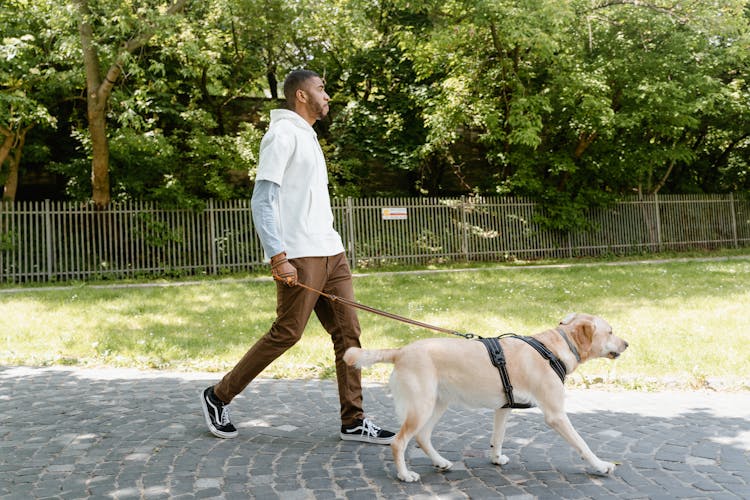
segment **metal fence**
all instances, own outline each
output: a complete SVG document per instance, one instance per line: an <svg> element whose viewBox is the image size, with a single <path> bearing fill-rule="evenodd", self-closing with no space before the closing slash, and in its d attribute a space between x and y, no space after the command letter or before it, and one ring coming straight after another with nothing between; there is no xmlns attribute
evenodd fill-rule
<svg viewBox="0 0 750 500"><path fill-rule="evenodd" d="M497 260L589 256L703 248L750 247L750 199L727 195L670 195L625 200L609 208L590 210L587 216L592 229L574 233L547 232L534 222L540 210L531 200L504 197L340 199L332 202L337 225L353 267L379 266L391 263L417 263L458 260ZM248 271L264 264L262 249L253 228L248 199L223 202L211 201L200 211L161 208L149 203L122 203L99 211L90 206L50 201L7 204L0 204L0 282L62 281L174 274L215 274Z"/></svg>

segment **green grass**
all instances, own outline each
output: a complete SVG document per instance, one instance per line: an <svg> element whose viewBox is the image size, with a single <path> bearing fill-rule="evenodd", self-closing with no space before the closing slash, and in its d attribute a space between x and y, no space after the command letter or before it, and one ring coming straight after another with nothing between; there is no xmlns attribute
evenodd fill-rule
<svg viewBox="0 0 750 500"><path fill-rule="evenodd" d="M618 361L598 360L587 363L571 379L571 385L613 384L624 388L703 387L710 383L723 388L750 389L750 289L750 256L738 256L725 260L684 260L643 264L634 263L592 262L571 266L523 267L483 266L475 270L414 273L374 273L355 279L357 298L362 303L439 326L489 336L509 332L532 334L553 326L570 311L588 312L604 317L631 346ZM205 280L186 286L99 288L84 284L62 289L41 287L0 295L0 363L6 365L48 365L111 366L223 372L233 366L252 343L267 330L274 318L275 292L273 282L246 279ZM334 376L331 343L314 317L302 341L269 367L263 376L290 378L327 377ZM364 347L391 347L404 345L417 339L444 335L361 312ZM386 381L391 366L377 365L364 373L367 380Z"/></svg>

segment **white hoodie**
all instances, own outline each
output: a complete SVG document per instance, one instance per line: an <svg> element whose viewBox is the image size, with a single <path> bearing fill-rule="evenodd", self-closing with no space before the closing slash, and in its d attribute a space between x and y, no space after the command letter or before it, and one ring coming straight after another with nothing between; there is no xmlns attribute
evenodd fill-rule
<svg viewBox="0 0 750 500"><path fill-rule="evenodd" d="M335 255L345 251L340 236L333 227L333 217L328 189L328 178L325 160L314 130L297 112L281 109L271 111L270 127L262 139L256 180L268 180L280 186L280 195L275 201L282 241L288 258Z"/></svg>

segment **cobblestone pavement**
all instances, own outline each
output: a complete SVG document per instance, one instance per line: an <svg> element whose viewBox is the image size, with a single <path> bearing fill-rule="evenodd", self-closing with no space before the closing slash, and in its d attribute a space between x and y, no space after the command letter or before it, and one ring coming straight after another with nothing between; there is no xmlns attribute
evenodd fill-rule
<svg viewBox="0 0 750 500"><path fill-rule="evenodd" d="M620 464L612 476L593 475L562 438L546 426L538 410L518 410L511 416L504 450L512 462L502 467L491 465L487 454L493 414L489 410L449 409L435 430L434 444L455 466L450 472L438 472L412 443L409 452L412 468L422 476L421 482L405 484L397 480L389 447L339 441L336 386L330 381L256 380L231 406L241 436L231 440L216 439L206 431L198 400L199 391L217 379L217 375L119 370L51 369L0 367L0 498L171 498L346 499L585 498L661 499L678 498L750 498L750 393L678 392L649 393L576 390L568 391L568 412L575 427L600 458ZM396 423L387 386L368 385L365 390L366 411L381 425L395 429Z"/></svg>

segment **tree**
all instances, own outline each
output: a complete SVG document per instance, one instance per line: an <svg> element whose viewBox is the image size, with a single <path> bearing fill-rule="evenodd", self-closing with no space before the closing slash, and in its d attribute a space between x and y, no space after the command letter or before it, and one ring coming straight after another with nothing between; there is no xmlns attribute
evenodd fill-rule
<svg viewBox="0 0 750 500"><path fill-rule="evenodd" d="M107 107L113 88L123 72L126 64L131 56L146 45L156 32L159 26L166 28L165 19L180 13L185 7L187 0L176 0L165 8L163 14L145 7L131 9L129 4L109 4L98 7L102 10L96 13L91 7L89 0L75 0L79 18L79 29L86 79L87 112L92 154L92 200L95 205L102 206L109 204L111 198L109 174L109 152L107 136ZM102 65L103 55L99 52L106 49L106 60L111 61L106 71L102 74ZM97 40L110 38L112 43L105 45ZM95 27L100 33L95 36Z"/></svg>
<svg viewBox="0 0 750 500"><path fill-rule="evenodd" d="M604 73L609 83L613 115L609 145L600 145L599 152L605 152L611 166L629 174L615 176L622 183L613 185L617 190L651 194L671 186L684 193L716 189L706 181L716 174L724 152L710 153L704 148L713 137L726 137L728 144L735 144L748 134L747 108L738 97L747 92L747 70L748 28L744 2L724 2L721 10L706 2L694 2L670 7L653 4L617 9L608 4L591 11L588 63ZM690 169L701 164L703 171L696 176L684 176Z"/></svg>
<svg viewBox="0 0 750 500"><path fill-rule="evenodd" d="M572 2L537 0L530 2L456 0L423 4L433 25L423 31L407 26L402 31L402 44L423 82L431 81L425 112L427 139L423 150L442 157L457 170L470 162L462 153L472 142L486 161L481 174L465 175L475 192L497 192L528 196L544 205L547 215L539 221L561 230L580 227L583 211L633 192L654 193L669 185L675 170L699 165L700 150L709 138L731 137L723 151L742 146L746 136L746 104L728 98L746 92L748 18L744 0L724 2L718 11L713 2L694 1L684 3L580 0ZM736 124L718 123L728 113L740 120L740 133L731 132ZM708 158L703 167L715 172L718 166Z"/></svg>
<svg viewBox="0 0 750 500"><path fill-rule="evenodd" d="M321 72L333 101L328 119L316 126L330 166L335 195L406 195L510 194L529 197L547 208L542 223L563 230L580 227L584 211L632 193L719 192L750 189L749 12L746 0L672 2L668 0L528 0L424 0L337 0L284 2L280 0L210 0L185 9L186 1L42 0L7 0L0 14L3 30L0 93L0 120L6 173L27 129L24 161L39 161L32 166L64 173L70 198L105 204L111 199L146 199L191 206L209 198L245 197L268 110L278 106L278 82L289 69L304 66ZM63 139L80 147L59 150L57 141L44 136L56 119ZM54 154L38 155L45 148L54 148Z"/></svg>
<svg viewBox="0 0 750 500"><path fill-rule="evenodd" d="M415 84L416 75L400 44L399 31L405 21L420 23L421 12L413 12L391 1L332 0L321 5L317 3L302 4L308 22L302 25L300 35L308 44L304 50L312 68L323 74L332 100L329 121L324 124L322 136L328 159L334 193L339 196L387 195L419 192L414 181L423 164L419 151L426 137L419 95L425 84ZM416 182L420 187L428 183Z"/></svg>
<svg viewBox="0 0 750 500"><path fill-rule="evenodd" d="M0 123L0 136L4 137L0 148L0 175L3 171L2 166L7 160L8 168L3 188L2 200L11 202L15 200L17 190L21 159L27 133L38 123L54 124L54 120L47 112L45 108L32 100L27 99L20 91L17 95L3 95L0 99L0 106L3 110L6 117L5 123Z"/></svg>
<svg viewBox="0 0 750 500"><path fill-rule="evenodd" d="M26 8L26 16L15 16L12 9L0 10L0 22L4 27L4 36L0 42L0 151L0 175L4 176L2 199L6 201L15 201L23 150L28 132L37 125L55 126L56 120L48 111L47 105L52 99L53 89L57 86L56 79L57 73L44 49L45 41L45 18L48 12L23 0L13 0L10 6L17 9ZM7 163L7 169L2 168Z"/></svg>
<svg viewBox="0 0 750 500"><path fill-rule="evenodd" d="M150 46L142 49L130 64L127 78L114 91L109 113L115 125L110 143L114 195L118 198L150 199L179 206L193 206L211 198L223 199L249 196L248 170L254 165L261 134L259 130L245 122L254 118L267 105L265 96L273 95L267 86L266 62L258 48L262 37L254 26L259 14L267 9L266 2L248 2L244 0L222 0L194 6L167 30L155 34ZM280 32L291 23L277 20Z"/></svg>

